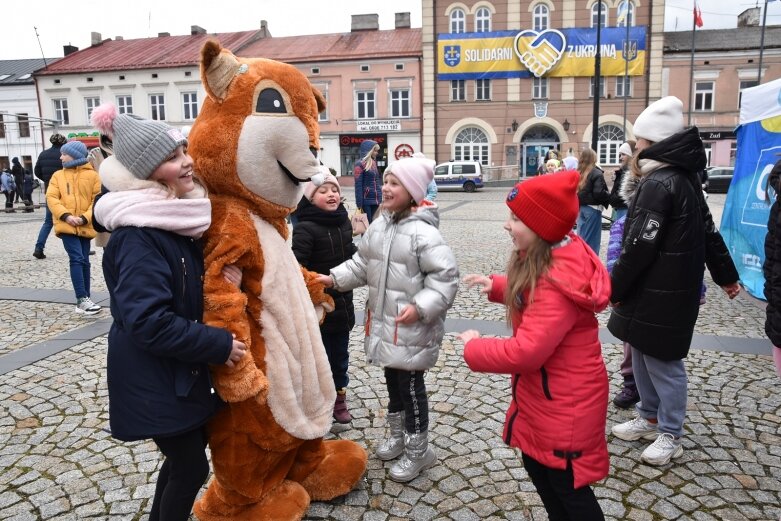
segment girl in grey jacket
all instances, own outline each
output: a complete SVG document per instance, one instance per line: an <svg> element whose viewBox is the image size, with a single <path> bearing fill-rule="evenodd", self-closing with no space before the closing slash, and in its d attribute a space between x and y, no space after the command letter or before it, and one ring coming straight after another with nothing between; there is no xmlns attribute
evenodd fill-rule
<svg viewBox="0 0 781 521"><path fill-rule="evenodd" d="M388 414L390 437L379 445L375 453L383 461L403 456L390 470L390 478L402 482L410 481L436 462L436 455L428 443L428 406L424 378L425 371L435 366L444 332L445 314L453 303L458 286L459 275L454 255L438 230L439 219L436 205L424 200L427 186L433 178L434 161L413 156L391 164L385 172L382 193L383 199L381 216L373 221L352 258L330 270L330 276L321 276L320 281L343 292L365 285L369 287L365 316L365 349L367 362L384 368L389 397Z"/></svg>

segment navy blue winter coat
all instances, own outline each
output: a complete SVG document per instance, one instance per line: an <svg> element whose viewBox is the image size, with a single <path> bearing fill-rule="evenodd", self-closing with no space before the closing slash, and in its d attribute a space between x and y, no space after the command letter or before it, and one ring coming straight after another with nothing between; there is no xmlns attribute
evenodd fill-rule
<svg viewBox="0 0 781 521"><path fill-rule="evenodd" d="M365 140L360 144L359 153L361 160L356 163L354 169L354 175L356 206L359 208L370 205L379 205L382 201L382 177L379 173L376 160L372 162L371 167L367 169L363 159L374 146L376 142L369 140Z"/></svg>
<svg viewBox="0 0 781 521"><path fill-rule="evenodd" d="M202 278L204 270L201 245L193 239L162 230L149 228L124 227L114 230L103 255L103 272L111 297L111 313L114 321L109 334L107 371L110 425L113 437L126 441L178 435L205 424L220 405L219 397L212 390L208 364L222 364L228 359L232 346L232 336L228 331L202 324L203 304Z"/></svg>
<svg viewBox="0 0 781 521"><path fill-rule="evenodd" d="M61 146L53 146L39 153L34 170L35 176L45 183L45 188L48 188L49 181L55 172L63 168L61 158Z"/></svg>

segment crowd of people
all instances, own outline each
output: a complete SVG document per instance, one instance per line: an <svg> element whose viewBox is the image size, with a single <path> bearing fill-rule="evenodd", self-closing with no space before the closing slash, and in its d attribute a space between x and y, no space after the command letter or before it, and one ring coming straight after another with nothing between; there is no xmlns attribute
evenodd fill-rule
<svg viewBox="0 0 781 521"><path fill-rule="evenodd" d="M561 159L554 153L545 158L545 174L517 184L507 195L508 218L504 225L512 247L505 273L464 275L466 288L478 287L489 301L504 304L512 335L507 338L484 337L475 329L460 333L464 361L472 371L510 374L512 385L503 438L507 444L520 449L524 465L551 519L605 519L590 485L610 474L606 432L609 387L596 314L610 307L609 331L623 343L622 386L612 401L618 408L636 407L636 418L610 427L613 436L626 441L649 440L640 458L650 465L665 465L682 454L688 388L685 364L701 302L705 269L732 300L740 291L737 271L705 201L698 176L707 157L696 127L685 128L681 101L667 96L649 105L634 123L635 140L622 144L611 191L590 147ZM186 519L198 490L208 475L205 422L215 412L217 396L210 392L207 364L236 364L247 350L225 330L201 324L203 256L196 241L210 224L210 201L194 175L185 137L163 123L114 114L107 131L113 136L113 154L94 171L84 145L55 134L34 169L47 188L47 210L33 255L41 260L52 224L68 255L78 313L92 314L101 311L90 299L89 247L96 225L113 233L102 260L114 321L109 337L108 366L111 433L120 440L153 439L165 457L152 507L153 518ZM456 258L440 232L432 161L419 155L391 163L381 175L377 166L378 144L367 139L360 147L360 160L355 167L355 199L370 223L357 244L338 178L326 173L320 183L308 183L295 213L291 247L299 263L318 275L336 307L319 326L337 392L332 415L336 422L349 425L349 335L356 322L352 290L367 285L364 349L367 363L382 367L388 396L385 413L388 436L375 444L376 458L396 462L388 469L391 480L408 483L438 461L431 443L426 374L435 368L445 330L445 316L455 299L460 280ZM776 346L781 346L781 275L778 201L771 206L765 271L768 302L767 334ZM168 379L179 370L202 375L190 388L187 408L182 407ZM603 208L614 208L605 266L599 257ZM153 397L169 412L162 424L144 404ZM781 168L778 164L769 178L771 188L778 190ZM225 278L239 286L242 273L227 268ZM10 180L4 172L2 181L8 207ZM781 350L773 351L781 375Z"/></svg>

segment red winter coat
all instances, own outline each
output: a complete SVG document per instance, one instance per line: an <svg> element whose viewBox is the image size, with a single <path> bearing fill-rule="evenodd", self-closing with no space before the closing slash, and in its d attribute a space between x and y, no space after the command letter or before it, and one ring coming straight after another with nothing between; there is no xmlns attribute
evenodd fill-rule
<svg viewBox="0 0 781 521"><path fill-rule="evenodd" d="M466 343L463 357L473 371L511 374L512 399L506 417L503 436L505 442L550 468L565 469L569 458L572 462L575 489L607 477L609 462L605 433L608 396L608 381L598 336L598 324L595 314L607 306L611 292L609 275L599 259L581 238L570 233L571 243L554 249L551 269L538 281L534 294L534 301L512 318L515 335L510 338L479 338ZM490 301L502 303L507 282L505 276L494 275ZM524 301L528 301L528 294L524 294Z"/></svg>

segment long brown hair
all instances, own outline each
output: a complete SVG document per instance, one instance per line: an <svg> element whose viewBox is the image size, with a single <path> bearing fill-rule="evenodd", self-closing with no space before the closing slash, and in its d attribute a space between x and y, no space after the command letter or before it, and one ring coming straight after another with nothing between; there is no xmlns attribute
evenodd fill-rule
<svg viewBox="0 0 781 521"><path fill-rule="evenodd" d="M595 151L590 148L584 148L580 154L578 162L578 170L580 174L580 177L577 189L579 193L585 185L589 174L593 170L596 165L597 157Z"/></svg>
<svg viewBox="0 0 781 521"><path fill-rule="evenodd" d="M525 252L513 251L508 262L507 273L507 287L505 293L506 317L507 322L512 328L512 317L515 312L520 312L527 305L533 301L534 292L537 282L550 268L552 260L552 245L538 236ZM528 290L528 302L524 301L522 294Z"/></svg>

